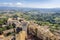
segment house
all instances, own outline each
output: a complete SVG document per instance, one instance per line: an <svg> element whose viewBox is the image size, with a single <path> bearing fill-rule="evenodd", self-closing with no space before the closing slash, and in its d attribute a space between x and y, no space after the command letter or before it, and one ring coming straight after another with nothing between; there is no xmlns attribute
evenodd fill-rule
<svg viewBox="0 0 60 40"><path fill-rule="evenodd" d="M0 35L0 40L4 40L4 35Z"/></svg>

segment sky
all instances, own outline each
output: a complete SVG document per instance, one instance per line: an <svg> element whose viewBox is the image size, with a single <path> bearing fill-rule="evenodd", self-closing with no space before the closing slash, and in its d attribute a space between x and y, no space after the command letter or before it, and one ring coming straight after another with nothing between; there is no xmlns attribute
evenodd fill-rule
<svg viewBox="0 0 60 40"><path fill-rule="evenodd" d="M60 0L0 0L0 6L4 6L11 7L21 7L34 8L60 8Z"/></svg>

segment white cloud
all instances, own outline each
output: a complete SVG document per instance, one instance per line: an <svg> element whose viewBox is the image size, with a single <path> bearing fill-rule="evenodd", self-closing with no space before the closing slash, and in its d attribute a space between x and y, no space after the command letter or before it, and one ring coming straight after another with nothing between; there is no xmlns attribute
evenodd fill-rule
<svg viewBox="0 0 60 40"><path fill-rule="evenodd" d="M23 7L27 7L36 8L60 8L60 1L55 0L55 1L44 3L35 3L37 2L33 3L28 3L27 5L27 3L23 5Z"/></svg>
<svg viewBox="0 0 60 40"><path fill-rule="evenodd" d="M0 3L0 6L7 6L14 7L18 7L22 6L22 3L18 2L16 3Z"/></svg>

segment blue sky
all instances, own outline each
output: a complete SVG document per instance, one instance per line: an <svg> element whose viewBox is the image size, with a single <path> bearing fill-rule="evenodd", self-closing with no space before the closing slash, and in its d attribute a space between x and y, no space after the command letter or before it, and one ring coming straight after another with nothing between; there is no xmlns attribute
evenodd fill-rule
<svg viewBox="0 0 60 40"><path fill-rule="evenodd" d="M0 0L0 6L4 6L13 7L25 7L38 8L60 8L60 0Z"/></svg>

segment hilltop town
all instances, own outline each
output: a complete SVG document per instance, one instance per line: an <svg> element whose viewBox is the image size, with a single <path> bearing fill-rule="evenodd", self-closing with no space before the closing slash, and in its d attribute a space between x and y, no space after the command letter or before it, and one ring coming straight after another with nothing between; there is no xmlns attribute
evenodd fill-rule
<svg viewBox="0 0 60 40"><path fill-rule="evenodd" d="M23 12L17 11L13 11L9 10L11 11L1 11L0 14L0 40L60 40L60 13L48 12L50 13L46 12L48 13L42 13L39 11L34 10L26 11L21 11Z"/></svg>
<svg viewBox="0 0 60 40"><path fill-rule="evenodd" d="M0 25L0 28L3 28L4 30L0 29L0 39L3 39L3 40L15 40L16 39L16 40L29 40L29 39L33 40L34 39L34 35L37 38L34 40L39 39L39 40L50 40L51 39L51 40L60 40L60 36L58 35L53 34L52 32L49 30L48 26L45 26L43 27L43 26L41 26L33 22L33 21L27 21L24 18L17 17L17 18L8 18L4 24ZM29 34L32 38L29 38ZM46 27L44 28L44 27ZM1 19L1 18L0 18Z"/></svg>

